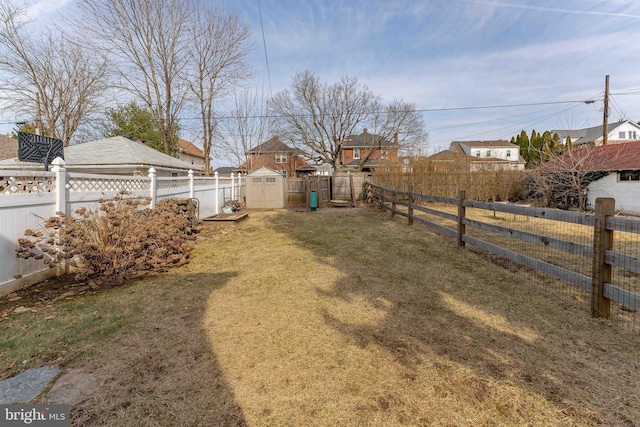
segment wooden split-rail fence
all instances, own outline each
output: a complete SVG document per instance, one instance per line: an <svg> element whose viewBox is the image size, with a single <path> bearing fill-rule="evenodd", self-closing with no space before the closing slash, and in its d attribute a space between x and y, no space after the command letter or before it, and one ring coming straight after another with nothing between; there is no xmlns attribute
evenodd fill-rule
<svg viewBox="0 0 640 427"><path fill-rule="evenodd" d="M615 201L609 198L597 199L594 213L574 212L501 203L485 202L466 199L464 191L460 191L458 198L439 197L406 191L398 191L370 183L365 183L363 197L370 203L374 203L396 215L407 217L409 225L417 222L445 235L453 237L461 248L471 245L530 268L547 274L579 287L590 293L592 317L611 318L611 302L619 303L626 312L637 313L640 309L640 294L632 291L640 288L640 258L614 249L625 245L614 245L614 232L621 232L620 236L630 236L640 247L640 220L615 216ZM522 217L527 221L537 218L589 227L592 231L592 244L577 243L563 239L489 223L468 216L466 211L471 208L485 211L485 219L497 213ZM582 264L591 264L590 274L576 272L562 266L517 251L495 243L506 240L505 237L559 251L584 258ZM613 284L612 273L614 269L622 272L615 277L632 277L632 285ZM469 228L481 231L485 235L492 234L500 237L492 242L470 235ZM454 208L448 210L435 208L444 204Z"/></svg>

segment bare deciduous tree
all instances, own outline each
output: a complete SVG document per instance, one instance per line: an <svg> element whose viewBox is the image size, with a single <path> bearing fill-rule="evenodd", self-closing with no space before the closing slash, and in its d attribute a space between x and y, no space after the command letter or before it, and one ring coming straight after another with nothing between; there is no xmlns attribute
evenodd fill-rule
<svg viewBox="0 0 640 427"><path fill-rule="evenodd" d="M588 185L595 180L615 169L615 164L626 156L629 147L625 144L606 146L596 146L592 144L584 147L573 148L528 171L529 183L529 191L533 197L541 198L545 206L553 206L567 209L575 206L581 210L585 210L586 193Z"/></svg>
<svg viewBox="0 0 640 427"><path fill-rule="evenodd" d="M184 81L181 77L188 63L193 21L196 11L193 2L180 0L83 0L79 3L79 14L84 35L96 43L95 47L107 52L120 77L120 82L117 86L130 92L147 107L153 114L156 126L163 138L163 151L168 154L172 153L175 147L179 116L185 103L187 92Z"/></svg>
<svg viewBox="0 0 640 427"><path fill-rule="evenodd" d="M266 139L268 131L267 104L265 98L256 91L245 90L235 95L235 100L234 109L231 113L229 119L225 120L221 130L221 139L224 150L231 154L237 165L242 164L246 159L247 154L251 148L256 147Z"/></svg>
<svg viewBox="0 0 640 427"><path fill-rule="evenodd" d="M381 98L355 79L350 77L345 77L339 82L331 84L323 83L308 70L294 75L290 88L275 95L271 103L271 109L278 119L275 123L275 130L286 140L309 154L316 163L329 163L336 169L340 169L340 153L347 138L366 126L379 138L371 138L372 149L383 140L392 140L395 134L403 135L407 142L416 141L424 137L422 119L412 106L396 100L387 106L383 105Z"/></svg>
<svg viewBox="0 0 640 427"><path fill-rule="evenodd" d="M247 26L242 24L236 15L228 13L224 9L199 3L197 16L191 29L190 63L185 73L186 80L191 93L195 98L202 124L202 141L205 158L210 157L217 124L215 118L215 101L230 94L239 83L250 77L250 71L246 58L249 51L248 41L249 33ZM211 174L210 162L205 162L205 174Z"/></svg>
<svg viewBox="0 0 640 427"><path fill-rule="evenodd" d="M49 31L43 34L36 34L26 20L24 9L13 6L8 1L0 0L0 67L3 83L0 87L0 94L6 108L35 122L43 135L61 139L67 146L80 125L86 122L91 115L99 109L98 100L106 89L105 79L106 75L105 60L94 53L89 51L81 44L71 41L64 33L57 31Z"/></svg>

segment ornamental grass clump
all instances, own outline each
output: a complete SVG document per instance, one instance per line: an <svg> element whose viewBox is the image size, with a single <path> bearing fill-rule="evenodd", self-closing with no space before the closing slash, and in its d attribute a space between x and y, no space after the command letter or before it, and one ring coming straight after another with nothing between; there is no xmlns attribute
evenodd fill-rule
<svg viewBox="0 0 640 427"><path fill-rule="evenodd" d="M41 231L26 230L24 238L18 239L19 246L16 253L19 258L43 259L48 266L54 267L70 261L74 267L75 279L113 280L121 284L125 279L143 276L151 272L165 271L170 266L180 265L188 261L189 242L193 240L200 227L195 201L188 199L175 199L163 200L153 209L144 207L149 204L149 199L130 198L125 191L110 200L100 199L98 209L79 208L72 217L58 211L57 216L45 219Z"/></svg>

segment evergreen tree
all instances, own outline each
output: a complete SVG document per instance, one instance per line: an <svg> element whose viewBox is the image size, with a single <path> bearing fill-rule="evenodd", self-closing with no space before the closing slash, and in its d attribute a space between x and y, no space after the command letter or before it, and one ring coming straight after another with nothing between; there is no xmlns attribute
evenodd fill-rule
<svg viewBox="0 0 640 427"><path fill-rule="evenodd" d="M105 137L122 136L133 140L140 141L153 148L162 152L164 148L162 135L156 126L152 112L145 108L141 107L134 102L115 108L107 110L106 115L107 120L104 135ZM174 133L174 139L177 143L178 136Z"/></svg>

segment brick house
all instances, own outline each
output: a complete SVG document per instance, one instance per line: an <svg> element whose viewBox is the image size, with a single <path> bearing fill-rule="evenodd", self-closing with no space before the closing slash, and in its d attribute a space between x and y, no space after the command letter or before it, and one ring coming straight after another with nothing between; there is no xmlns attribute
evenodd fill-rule
<svg viewBox="0 0 640 427"><path fill-rule="evenodd" d="M239 168L248 174L263 167L283 172L286 176L291 177L296 176L296 170L304 168L309 165L303 158L304 153L300 149L290 147L281 141L279 135L274 135L273 137L253 148L249 150L246 154L247 159Z"/></svg>
<svg viewBox="0 0 640 427"><path fill-rule="evenodd" d="M352 169L369 172L377 166L383 163L398 163L398 135L394 134L394 140L390 141L381 136L369 133L365 127L362 134L358 135L351 135L346 138L341 147L340 156L340 164L346 169Z"/></svg>

